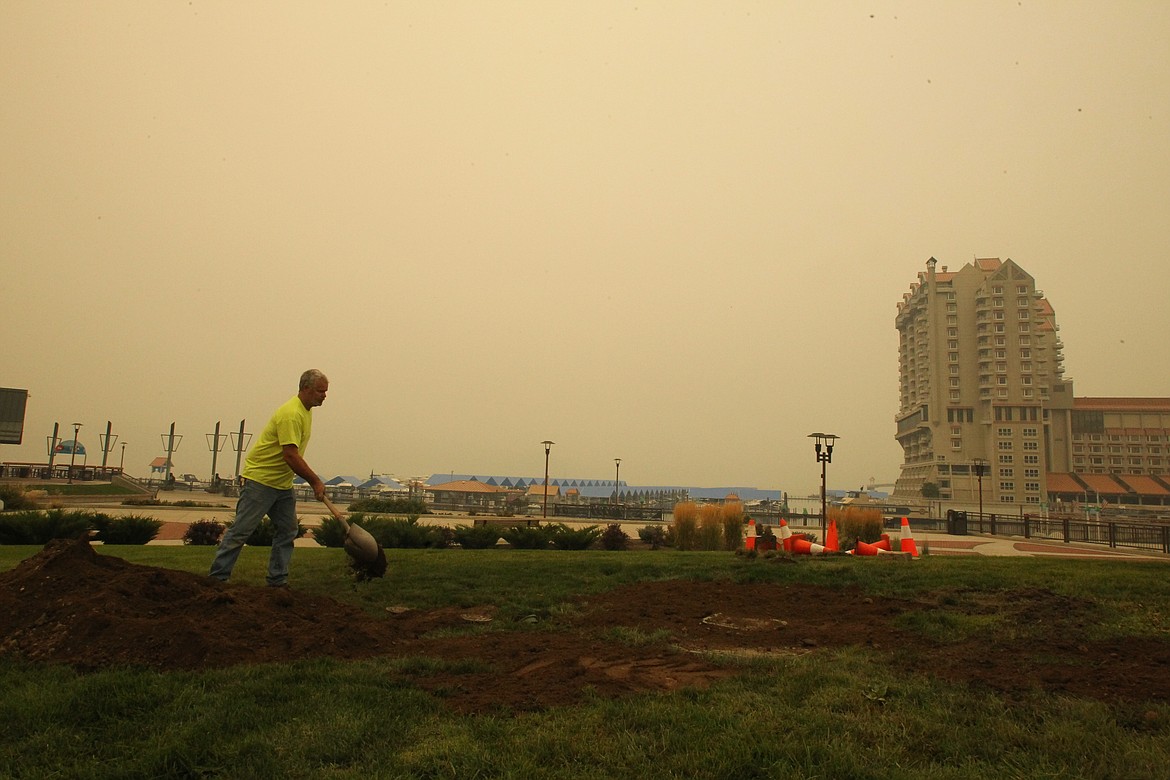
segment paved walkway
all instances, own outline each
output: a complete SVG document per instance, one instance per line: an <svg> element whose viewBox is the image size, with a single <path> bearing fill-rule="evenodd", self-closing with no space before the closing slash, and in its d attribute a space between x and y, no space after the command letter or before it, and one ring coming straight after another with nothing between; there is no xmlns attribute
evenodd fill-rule
<svg viewBox="0 0 1170 780"><path fill-rule="evenodd" d="M930 555L959 556L1019 556L1111 560L1138 560L1170 562L1170 557L1160 552L1127 548L1113 548L1103 545L1072 544L1057 541L983 536L954 536L942 534L923 535L916 533L916 542L921 550L929 550Z"/></svg>

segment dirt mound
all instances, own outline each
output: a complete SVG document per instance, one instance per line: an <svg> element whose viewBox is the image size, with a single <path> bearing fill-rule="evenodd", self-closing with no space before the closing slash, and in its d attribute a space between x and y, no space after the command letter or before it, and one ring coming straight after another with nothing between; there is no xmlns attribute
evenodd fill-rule
<svg viewBox="0 0 1170 780"><path fill-rule="evenodd" d="M401 610L376 618L352 606L302 592L223 583L199 575L131 564L117 557L100 555L85 541L58 541L0 577L0 654L46 663L65 663L85 671L127 664L161 670L199 669L327 657L346 659L417 656L475 660L467 672L412 676L409 682L432 692L457 710L538 709L578 702L586 691L601 697L702 686L736 672L709 659L705 651L757 654L796 654L852 645L868 646L906 669L1015 694L1041 689L1094 698L1135 702L1170 699L1170 643L1160 636L1091 642L1085 638L1101 619L1092 603L1042 591L946 595L946 610L995 615L1020 627L1020 631L934 642L897 628L897 619L909 612L943 610L942 601L927 603L871 598L856 589L815 586L682 581L646 582L578 599L575 616L564 630L523 630L434 636L436 629L467 626L489 621L492 609ZM639 634L636 644L615 637L615 626Z"/></svg>

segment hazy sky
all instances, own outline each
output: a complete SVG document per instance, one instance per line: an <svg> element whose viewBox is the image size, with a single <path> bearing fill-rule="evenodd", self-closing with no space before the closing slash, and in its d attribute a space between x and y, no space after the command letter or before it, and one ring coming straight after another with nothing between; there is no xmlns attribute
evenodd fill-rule
<svg viewBox="0 0 1170 780"><path fill-rule="evenodd" d="M332 380L306 458L322 475L455 472L543 475L543 439L553 439L552 476L612 478L616 456L631 484L744 485L813 493L820 479L808 432L839 434L829 487L894 482L902 454L893 437L898 400L896 304L931 255L954 270L976 257L1012 258L1033 275L1055 308L1076 395L1170 395L1167 296L1170 280L1170 4L1163 2L989 2L599 2L9 2L0 3L0 259L2 275L0 386L30 389L23 446L0 445L0 460L42 460L53 423L84 422L80 439L100 462L97 436L111 420L131 474L145 475L172 420L183 437L175 469L208 476L213 425L257 431L307 367L320 367ZM219 471L231 474L235 456L224 452Z"/></svg>

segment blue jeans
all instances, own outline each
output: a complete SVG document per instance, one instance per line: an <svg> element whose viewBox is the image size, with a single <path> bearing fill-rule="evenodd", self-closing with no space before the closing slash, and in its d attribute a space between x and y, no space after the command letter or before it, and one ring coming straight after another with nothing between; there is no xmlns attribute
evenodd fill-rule
<svg viewBox="0 0 1170 780"><path fill-rule="evenodd" d="M298 528L296 513L296 500L292 489L283 490L274 488L249 480L245 480L237 503L235 519L222 538L208 576L223 581L227 581L246 541L266 514L274 525L275 531L270 553L267 574L267 584L272 587L287 584L289 565Z"/></svg>

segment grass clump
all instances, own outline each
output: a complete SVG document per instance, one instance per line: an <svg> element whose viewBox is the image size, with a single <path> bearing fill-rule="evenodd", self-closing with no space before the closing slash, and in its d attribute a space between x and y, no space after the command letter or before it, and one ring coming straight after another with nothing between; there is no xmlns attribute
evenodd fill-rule
<svg viewBox="0 0 1170 780"><path fill-rule="evenodd" d="M855 549L858 541L874 543L880 540L883 532L882 517L880 509L850 506L844 508L830 507L828 511L829 520L837 522L839 546L841 550Z"/></svg>

